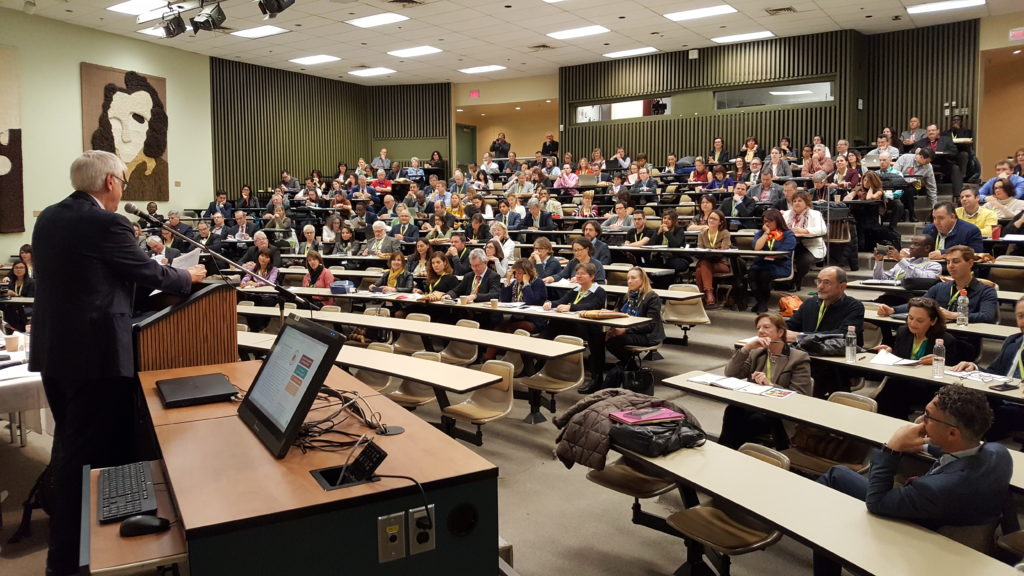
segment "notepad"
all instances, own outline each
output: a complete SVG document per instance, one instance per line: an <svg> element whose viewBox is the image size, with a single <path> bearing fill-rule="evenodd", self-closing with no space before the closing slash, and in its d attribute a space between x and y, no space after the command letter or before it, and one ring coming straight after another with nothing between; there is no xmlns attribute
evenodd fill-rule
<svg viewBox="0 0 1024 576"><path fill-rule="evenodd" d="M741 379L710 374L706 373L690 378L690 381L755 395L762 395L775 398L786 398L794 391L779 388L769 385L760 385Z"/></svg>
<svg viewBox="0 0 1024 576"><path fill-rule="evenodd" d="M917 365L921 362L917 360L903 359L883 349L882 349L870 361L871 364L891 366L910 366Z"/></svg>

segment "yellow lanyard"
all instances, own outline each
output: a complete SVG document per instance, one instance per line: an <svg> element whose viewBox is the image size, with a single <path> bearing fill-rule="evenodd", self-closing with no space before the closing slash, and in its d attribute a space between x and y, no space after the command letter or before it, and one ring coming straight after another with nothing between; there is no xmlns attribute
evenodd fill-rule
<svg viewBox="0 0 1024 576"><path fill-rule="evenodd" d="M959 296L960 291L954 282L952 286L951 285L950 297L947 305L947 309L951 308Z"/></svg>
<svg viewBox="0 0 1024 576"><path fill-rule="evenodd" d="M574 301L574 304L578 304L581 300L589 294L589 290L585 291L579 292L577 296Z"/></svg>
<svg viewBox="0 0 1024 576"><path fill-rule="evenodd" d="M441 277L439 277L436 281L429 285L428 288L429 288L428 293L430 293L434 292L436 287L439 283L441 279Z"/></svg>
<svg viewBox="0 0 1024 576"><path fill-rule="evenodd" d="M770 252L771 251L774 249L775 240L773 239L771 239L767 241L767 245Z"/></svg>
<svg viewBox="0 0 1024 576"><path fill-rule="evenodd" d="M816 329L817 331L820 327L820 325L827 307L823 301L819 305L819 310L817 318Z"/></svg>
<svg viewBox="0 0 1024 576"><path fill-rule="evenodd" d="M515 302L523 302L523 286L517 282L516 285Z"/></svg>
<svg viewBox="0 0 1024 576"><path fill-rule="evenodd" d="M476 276L474 279L472 286L472 294L477 294L482 278L481 276Z"/></svg>
<svg viewBox="0 0 1024 576"><path fill-rule="evenodd" d="M708 235L708 236L710 240L709 247L711 248L715 248L717 243L717 238L719 234L717 230L713 236L711 234L709 230Z"/></svg>
<svg viewBox="0 0 1024 576"><path fill-rule="evenodd" d="M912 359L917 360L921 358L924 355L925 345L927 342L927 337L919 341L915 338L915 340L912 349Z"/></svg>
<svg viewBox="0 0 1024 576"><path fill-rule="evenodd" d="M1024 361L1022 361L1021 357L1024 352L1024 343L1023 341L1021 347L1016 354L1018 367L1017 377L1020 378L1024 377Z"/></svg>
<svg viewBox="0 0 1024 576"><path fill-rule="evenodd" d="M767 351L766 360L766 375L768 383L771 384L773 383L772 376L772 366L771 355L770 351L765 350Z"/></svg>
<svg viewBox="0 0 1024 576"><path fill-rule="evenodd" d="M946 237L938 233L935 242L935 250L940 251L944 249L945 241Z"/></svg>
<svg viewBox="0 0 1024 576"><path fill-rule="evenodd" d="M401 226L400 233L403 237L405 236L408 226L407 224Z"/></svg>

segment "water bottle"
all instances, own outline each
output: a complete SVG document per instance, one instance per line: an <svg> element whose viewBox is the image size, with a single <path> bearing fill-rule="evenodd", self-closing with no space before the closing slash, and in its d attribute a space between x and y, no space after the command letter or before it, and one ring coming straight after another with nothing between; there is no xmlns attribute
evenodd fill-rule
<svg viewBox="0 0 1024 576"><path fill-rule="evenodd" d="M959 327L964 327L968 325L969 301L966 290L961 290L957 299L957 312L956 325Z"/></svg>
<svg viewBox="0 0 1024 576"><path fill-rule="evenodd" d="M857 339L855 326L850 325L848 328L845 339L846 344L845 347L845 362L851 364L856 362L857 348Z"/></svg>
<svg viewBox="0 0 1024 576"><path fill-rule="evenodd" d="M932 366L934 379L944 379L946 349L942 339L937 339L933 351L933 357Z"/></svg>
<svg viewBox="0 0 1024 576"><path fill-rule="evenodd" d="M26 358L28 358L30 350L31 330L31 324L26 324L24 336L24 342L23 346Z"/></svg>

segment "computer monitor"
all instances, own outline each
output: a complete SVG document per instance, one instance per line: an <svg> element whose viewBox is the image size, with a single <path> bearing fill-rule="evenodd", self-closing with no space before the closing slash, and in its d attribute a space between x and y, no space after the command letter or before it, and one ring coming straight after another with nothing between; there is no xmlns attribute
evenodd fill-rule
<svg viewBox="0 0 1024 576"><path fill-rule="evenodd" d="M303 422L342 346L345 338L339 333L309 320L294 315L287 318L271 349L238 410L239 417L276 458L283 458L294 441Z"/></svg>

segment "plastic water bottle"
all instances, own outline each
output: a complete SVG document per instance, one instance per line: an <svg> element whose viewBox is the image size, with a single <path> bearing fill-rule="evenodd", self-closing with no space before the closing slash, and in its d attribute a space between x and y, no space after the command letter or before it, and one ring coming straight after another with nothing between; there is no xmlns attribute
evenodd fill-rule
<svg viewBox="0 0 1024 576"><path fill-rule="evenodd" d="M966 290L961 290L957 299L957 312L956 325L959 327L964 327L968 325L969 301Z"/></svg>
<svg viewBox="0 0 1024 576"><path fill-rule="evenodd" d="M27 359L29 356L30 349L31 331L31 324L26 324L24 336L24 342L23 347Z"/></svg>
<svg viewBox="0 0 1024 576"><path fill-rule="evenodd" d="M932 360L933 376L934 379L944 379L946 349L942 339L937 339L933 351L933 362Z"/></svg>
<svg viewBox="0 0 1024 576"><path fill-rule="evenodd" d="M856 362L857 348L857 339L855 326L850 325L848 328L845 339L845 362L851 364Z"/></svg>

